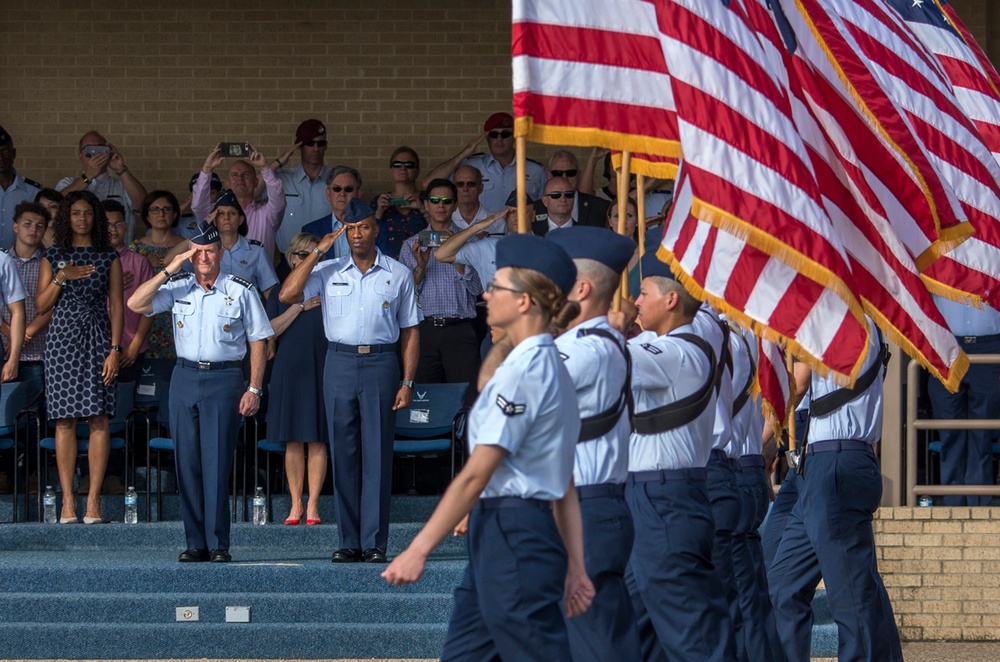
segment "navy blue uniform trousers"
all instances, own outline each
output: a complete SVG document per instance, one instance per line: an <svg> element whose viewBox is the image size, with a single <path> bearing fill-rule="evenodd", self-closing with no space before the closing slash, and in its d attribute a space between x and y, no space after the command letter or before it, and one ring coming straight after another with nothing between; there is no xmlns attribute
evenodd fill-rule
<svg viewBox="0 0 1000 662"><path fill-rule="evenodd" d="M575 662L640 659L640 642L631 600L625 580L625 572L633 546L634 530L632 517L622 496L587 496L587 489L610 487L612 485L580 486L580 503L583 527L586 571L595 588L596 593L590 607L583 615L567 620L571 653Z"/></svg>
<svg viewBox="0 0 1000 662"><path fill-rule="evenodd" d="M335 515L339 531L341 548L365 549L374 548L385 550L387 546L392 463L392 453L396 414L392 409L399 386L399 363L395 352L390 351L365 355L331 349L327 352L324 376L324 393L327 412L335 494Z"/></svg>
<svg viewBox="0 0 1000 662"><path fill-rule="evenodd" d="M936 379L929 379L928 388L934 419L1000 419L1000 365L971 364L956 393L951 393ZM996 430L940 430L938 434L942 444L940 476L942 485L990 485L994 484L992 441L996 434ZM989 506L992 497L976 495L945 495L942 502L947 506ZM963 349L970 354L1000 354L1000 341L970 344L962 343Z"/></svg>
<svg viewBox="0 0 1000 662"><path fill-rule="evenodd" d="M226 550L230 548L231 512L229 502L229 485L240 424L239 403L245 389L240 368L206 371L177 365L173 370L169 393L169 422L174 445L178 489L188 549Z"/></svg>
<svg viewBox="0 0 1000 662"><path fill-rule="evenodd" d="M736 655L729 612L722 584L712 561L712 550L715 528L705 480L693 478L643 482L635 482L631 473L626 488L626 500L633 517L635 528L635 541L626 577L633 600L644 660L666 660L733 661Z"/></svg>
<svg viewBox="0 0 1000 662"><path fill-rule="evenodd" d="M743 456L739 461L741 469L736 476L742 502L741 517L733 539L733 562L740 609L743 619L743 643L744 659L754 662L768 662L772 659L771 650L777 639L768 637L767 618L771 612L759 529L766 515L769 502L767 478L765 474L763 456Z"/></svg>
<svg viewBox="0 0 1000 662"><path fill-rule="evenodd" d="M790 514L769 575L770 591L777 629L788 662L807 662L810 658L812 615L811 601L820 578L824 579L831 613L838 627L839 640L838 655L839 660L882 662L902 659L900 643L889 600L876 564L872 517L881 500L882 480L874 452L870 450L837 450L810 454L806 459L805 472L800 478L799 498Z"/></svg>
<svg viewBox="0 0 1000 662"><path fill-rule="evenodd" d="M567 633L560 602L564 595L567 564L566 554L548 502L512 498L504 499L506 507L487 507L481 499L470 513L468 536L469 560L461 583L454 593L454 605L442 654L441 661L485 662L495 660L558 662L571 660Z"/></svg>
<svg viewBox="0 0 1000 662"><path fill-rule="evenodd" d="M730 619L738 659L747 660L743 644L743 619L740 607L733 556L734 548L734 536L739 526L742 514L742 500L736 478L735 463L722 450L713 450L707 466L707 486L715 528L715 535L712 550L712 561L721 580L730 615Z"/></svg>

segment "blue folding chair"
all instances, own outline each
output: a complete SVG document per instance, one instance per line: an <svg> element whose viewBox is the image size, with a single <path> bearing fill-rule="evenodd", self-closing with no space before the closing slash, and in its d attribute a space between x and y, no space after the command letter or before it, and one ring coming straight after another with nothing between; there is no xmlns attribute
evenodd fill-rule
<svg viewBox="0 0 1000 662"><path fill-rule="evenodd" d="M130 463L130 451L136 382L119 382L116 391L116 416L109 420L110 451L123 450L125 463L126 482L134 485L134 469ZM41 482L43 473L42 468L47 466L47 456L43 457L42 450L55 454L56 441L54 437L47 437L40 440L38 446L39 487L37 496L39 523L43 518ZM90 432L89 423L84 420L77 422L76 428L78 456L87 453L89 449L89 438ZM74 498L73 494L68 498Z"/></svg>
<svg viewBox="0 0 1000 662"><path fill-rule="evenodd" d="M395 435L393 446L394 456L412 459L414 485L416 481L416 457L437 457L446 452L451 452L451 479L456 475L456 455L461 446L459 430L464 420L464 397L469 383L443 384L414 384L410 408L397 411Z"/></svg>
<svg viewBox="0 0 1000 662"><path fill-rule="evenodd" d="M19 486L18 465L23 458L22 451L27 441L19 438L28 427L26 419L33 417L35 421L35 433L40 435L41 425L41 415L37 409L20 409L18 387L22 382L15 381L4 385L0 391L0 452L11 452L11 470L9 474L12 487L12 523L18 523L18 508ZM23 485L27 488L28 478L28 463L24 461ZM23 520L28 521L28 499L26 494L23 507Z"/></svg>

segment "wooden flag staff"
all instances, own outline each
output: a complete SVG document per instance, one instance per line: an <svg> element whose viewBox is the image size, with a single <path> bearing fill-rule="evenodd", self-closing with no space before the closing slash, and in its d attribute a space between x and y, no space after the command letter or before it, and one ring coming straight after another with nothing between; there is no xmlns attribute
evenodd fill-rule
<svg viewBox="0 0 1000 662"><path fill-rule="evenodd" d="M631 153L623 150L620 170L618 174L618 192L617 196L618 206L618 223L617 232L622 235L627 235L627 210L630 178L631 160ZM621 308L621 298L628 295L628 277L627 272L622 274L622 282L619 295L615 297L612 306L613 312L619 312Z"/></svg>

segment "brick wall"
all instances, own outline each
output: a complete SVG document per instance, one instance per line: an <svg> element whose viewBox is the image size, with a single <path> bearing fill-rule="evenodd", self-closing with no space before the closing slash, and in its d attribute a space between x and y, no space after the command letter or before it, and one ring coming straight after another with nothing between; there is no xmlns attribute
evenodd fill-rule
<svg viewBox="0 0 1000 662"><path fill-rule="evenodd" d="M150 189L159 185L181 193L216 141L251 139L271 158L290 143L298 121L316 116L328 124L331 142L326 162L352 164L362 172L369 195L387 186L386 160L394 147L406 143L419 150L425 171L452 155L480 130L482 120L494 111L510 109L510 0L369 0L363 3L340 0L173 0L164 3L113 0L4 0L0 5L0 122L16 139L19 171L48 185L80 170L75 145L84 131L96 128L119 147L131 168ZM992 39L1000 12L986 0L955 0L954 4L984 45L1000 48L1000 39ZM541 161L553 148L532 145L528 155Z"/></svg>
<svg viewBox="0 0 1000 662"><path fill-rule="evenodd" d="M980 641L1000 639L1000 508L883 508L876 515L874 526L879 567L892 603L901 636L906 641L960 640Z"/></svg>

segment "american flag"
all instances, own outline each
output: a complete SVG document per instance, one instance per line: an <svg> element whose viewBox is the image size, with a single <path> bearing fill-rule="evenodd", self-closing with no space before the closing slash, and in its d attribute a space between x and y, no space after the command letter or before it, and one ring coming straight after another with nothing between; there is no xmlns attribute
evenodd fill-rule
<svg viewBox="0 0 1000 662"><path fill-rule="evenodd" d="M768 340L759 337L758 368L754 390L760 394L763 412L766 417L770 418L774 427L776 437L780 435L788 420L793 408L792 377L788 371L784 352L780 346Z"/></svg>

